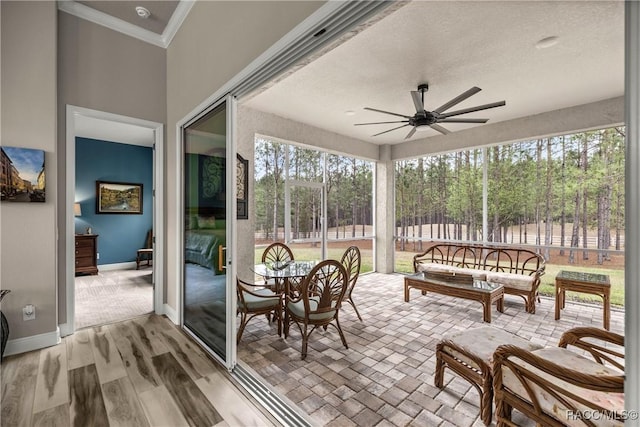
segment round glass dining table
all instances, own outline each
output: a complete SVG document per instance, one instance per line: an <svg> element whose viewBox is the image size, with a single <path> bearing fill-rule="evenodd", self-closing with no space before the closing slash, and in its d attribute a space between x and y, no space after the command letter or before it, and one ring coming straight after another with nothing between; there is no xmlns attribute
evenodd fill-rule
<svg viewBox="0 0 640 427"><path fill-rule="evenodd" d="M253 271L267 280L271 279L275 279L276 289L274 290L278 293L285 292L288 288L289 282L299 282L291 279L298 279L303 278L309 274L309 273L318 262L316 261L292 261L280 262L271 262L254 265Z"/></svg>

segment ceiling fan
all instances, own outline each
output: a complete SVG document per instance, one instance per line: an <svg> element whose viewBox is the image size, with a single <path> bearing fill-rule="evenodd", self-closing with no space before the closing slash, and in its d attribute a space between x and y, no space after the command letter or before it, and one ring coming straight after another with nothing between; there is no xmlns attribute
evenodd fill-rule
<svg viewBox="0 0 640 427"><path fill-rule="evenodd" d="M479 87L473 87L465 92L432 111L426 111L424 107L424 94L429 88L427 83L418 85L418 91L411 91L411 95L416 109L415 115L410 116L367 107L363 109L396 116L404 118L406 120L396 121L361 123L355 124L355 126L398 123L407 123L402 125L376 134L371 136L376 136L408 126L412 126L412 128L404 139L410 139L418 129L431 128L445 135L451 132L437 123L485 123L490 119L466 118L454 118L459 115L507 105L505 101L496 102L449 112L445 111L475 94L481 90Z"/></svg>

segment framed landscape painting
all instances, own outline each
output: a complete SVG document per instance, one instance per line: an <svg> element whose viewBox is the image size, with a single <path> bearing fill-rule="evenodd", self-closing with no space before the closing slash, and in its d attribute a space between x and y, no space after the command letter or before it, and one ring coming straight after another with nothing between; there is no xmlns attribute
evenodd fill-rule
<svg viewBox="0 0 640 427"><path fill-rule="evenodd" d="M100 181L96 181L96 214L143 214L143 184Z"/></svg>

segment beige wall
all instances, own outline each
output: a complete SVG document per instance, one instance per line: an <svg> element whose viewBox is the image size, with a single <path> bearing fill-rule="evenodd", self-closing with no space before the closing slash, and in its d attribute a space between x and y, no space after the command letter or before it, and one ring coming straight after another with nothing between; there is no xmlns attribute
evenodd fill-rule
<svg viewBox="0 0 640 427"><path fill-rule="evenodd" d="M46 178L46 202L34 204L1 202L0 209L1 256L0 261L0 287L13 291L2 301L2 310L10 324L10 340L45 334L44 343L54 344L57 324L56 303L56 177L57 166L56 129L56 2L13 2L1 1L0 5L1 15L1 144L6 145L45 150ZM22 306L32 303L36 309L36 319L25 322L22 318Z"/></svg>
<svg viewBox="0 0 640 427"><path fill-rule="evenodd" d="M66 323L66 274L64 266L67 262L65 236L75 231L66 229L65 215L66 199L66 104L166 124L166 50L63 12L58 13L58 72L59 76L58 97L58 160L60 175L58 179L58 212L60 236L58 247L60 269L58 279L59 323Z"/></svg>
<svg viewBox="0 0 640 427"><path fill-rule="evenodd" d="M166 171L168 176L166 186L166 255L167 259L166 284L167 305L177 310L176 293L180 277L180 268L176 262L180 245L178 241L178 178L177 174L179 162L176 144L176 124L182 120L198 106L218 91L256 58L321 6L325 2L299 1L268 2L254 1L221 1L211 2L203 1L195 4L167 50L167 136ZM239 227L247 227L248 221L239 221ZM245 158L253 158L240 151Z"/></svg>

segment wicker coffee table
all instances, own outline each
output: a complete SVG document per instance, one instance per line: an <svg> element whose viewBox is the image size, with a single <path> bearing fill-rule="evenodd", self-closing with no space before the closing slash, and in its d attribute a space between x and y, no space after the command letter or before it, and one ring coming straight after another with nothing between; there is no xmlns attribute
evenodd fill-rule
<svg viewBox="0 0 640 427"><path fill-rule="evenodd" d="M504 289L502 285L479 280L474 280L470 284L452 282L445 279L437 278L421 272L405 277L404 282L404 301L409 303L409 292L411 288L420 289L424 295L428 292L432 292L449 296L477 301L483 304L483 321L491 323L491 304L496 303L499 312L504 312Z"/></svg>
<svg viewBox="0 0 640 427"><path fill-rule="evenodd" d="M563 270L558 273L555 279L555 320L559 320L561 311L565 306L565 297L566 291L571 291L598 295L603 298L603 325L606 330L610 330L610 280L608 275L583 272L567 271Z"/></svg>

